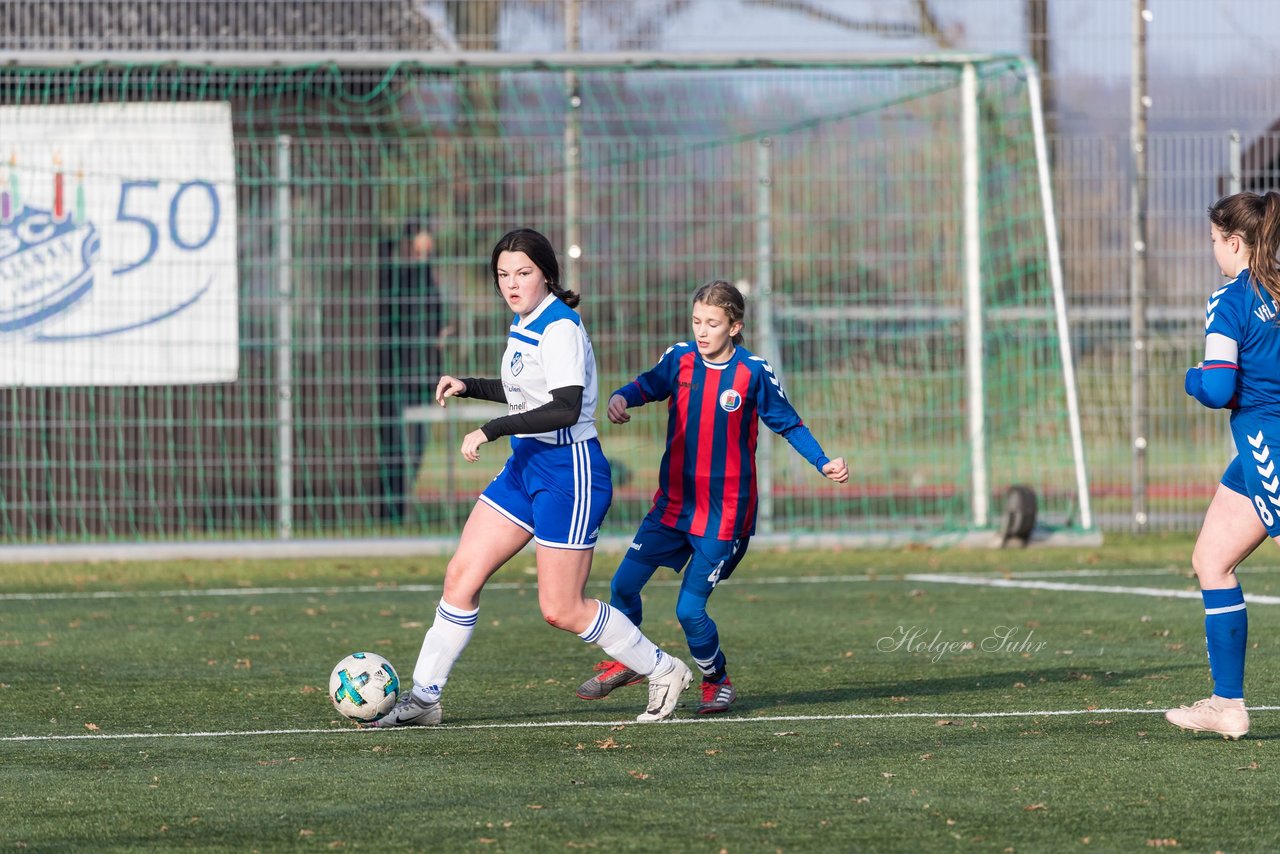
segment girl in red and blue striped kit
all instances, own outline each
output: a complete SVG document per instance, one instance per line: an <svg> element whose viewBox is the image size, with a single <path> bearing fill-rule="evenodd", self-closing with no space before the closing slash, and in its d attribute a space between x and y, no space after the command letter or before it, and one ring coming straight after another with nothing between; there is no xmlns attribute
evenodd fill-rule
<svg viewBox="0 0 1280 854"><path fill-rule="evenodd" d="M630 421L628 409L663 400L668 401L667 447L660 464L659 483L654 502L611 582L611 604L638 626L642 617L641 590L660 565L684 573L675 611L703 680L699 714L726 712L736 697L715 623L707 613L707 600L717 584L726 580L742 560L755 527L758 495L754 469L759 421L784 438L828 480L847 483L849 471L843 458L830 459L793 408L769 362L741 346L745 304L742 294L729 282L714 280L703 285L693 294L693 340L673 344L655 366L612 394L606 412L615 425ZM641 681L643 677L616 660L598 663L597 673L578 688L578 697L601 700L615 688Z"/></svg>

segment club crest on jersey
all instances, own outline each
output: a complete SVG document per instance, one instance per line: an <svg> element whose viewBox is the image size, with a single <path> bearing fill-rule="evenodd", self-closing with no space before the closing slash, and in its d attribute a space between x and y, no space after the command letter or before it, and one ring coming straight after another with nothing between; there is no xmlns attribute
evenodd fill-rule
<svg viewBox="0 0 1280 854"><path fill-rule="evenodd" d="M517 376L522 372L523 368L522 352L517 351L513 356L510 365L510 369L513 376Z"/></svg>
<svg viewBox="0 0 1280 854"><path fill-rule="evenodd" d="M742 405L742 396L735 389L730 389L721 393L719 397L719 404L722 409L727 412L733 412L739 409Z"/></svg>

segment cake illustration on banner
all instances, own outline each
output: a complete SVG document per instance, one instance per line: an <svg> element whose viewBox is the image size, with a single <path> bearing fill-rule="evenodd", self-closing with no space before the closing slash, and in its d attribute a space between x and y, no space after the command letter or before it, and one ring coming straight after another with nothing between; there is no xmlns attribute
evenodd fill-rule
<svg viewBox="0 0 1280 854"><path fill-rule="evenodd" d="M65 192L65 180L59 159L55 156L51 205L47 210L26 202L18 176L16 156L11 155L7 164L7 173L0 182L0 334L32 331L44 322L66 311L88 294L94 286L94 267L100 251L100 235L84 213L82 172L77 178L75 214L68 210Z"/></svg>

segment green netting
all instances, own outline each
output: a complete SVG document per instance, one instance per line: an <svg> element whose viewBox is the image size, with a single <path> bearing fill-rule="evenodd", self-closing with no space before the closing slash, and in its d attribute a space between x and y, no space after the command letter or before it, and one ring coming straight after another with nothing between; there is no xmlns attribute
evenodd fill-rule
<svg viewBox="0 0 1280 854"><path fill-rule="evenodd" d="M800 413L830 454L849 457L853 477L844 488L825 482L781 441L767 449L773 472L761 528L793 534L959 533L974 528L972 451L966 390L961 64L928 65L430 68L408 64L377 72L324 67L238 69L139 65L0 70L0 102L30 116L57 105L228 103L232 115L239 358L234 381L135 386L37 385L0 389L0 536L10 542L358 536L383 533L453 534L504 456L502 445L485 447L480 465L462 462L456 446L477 421L419 423L414 414L439 372L495 377L509 318L486 278L488 251L512 226L538 227L559 247L569 286L584 293L582 309L599 359L602 398L688 334L689 294L709 277L737 281L749 295L747 345L771 358ZM1078 526L1076 485L1026 85L1016 61L978 63L986 451L992 520L1008 485L1026 483L1040 495L1043 522ZM652 407L624 427L601 424L603 446L615 465L616 498L604 533L628 534L649 506L665 431L665 407ZM437 300L387 247L412 216L426 219L435 241L430 263ZM0 286L19 275L0 241ZM18 330L0 337L0 358L31 335ZM140 142L154 130L139 122Z"/></svg>

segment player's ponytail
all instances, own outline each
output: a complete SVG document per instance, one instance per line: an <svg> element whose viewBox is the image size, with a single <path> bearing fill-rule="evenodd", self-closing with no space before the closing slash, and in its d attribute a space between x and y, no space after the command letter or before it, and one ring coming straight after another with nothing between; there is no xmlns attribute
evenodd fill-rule
<svg viewBox="0 0 1280 854"><path fill-rule="evenodd" d="M1247 191L1225 196L1209 208L1209 220L1226 236L1237 235L1249 249L1248 266L1251 280L1255 288L1265 292L1280 306L1280 270L1277 266L1277 252L1280 248L1280 193L1268 192L1263 195Z"/></svg>
<svg viewBox="0 0 1280 854"><path fill-rule="evenodd" d="M1253 245L1250 261L1250 273L1267 292L1277 304L1280 304L1280 260L1276 257L1280 249L1280 193L1269 191L1262 196L1262 209L1256 241Z"/></svg>
<svg viewBox="0 0 1280 854"><path fill-rule="evenodd" d="M499 257L502 252L521 252L527 255L543 274L550 292L571 308L576 308L580 301L580 296L575 292L563 288L559 282L560 270L554 249L548 239L538 232L527 228L521 228L509 232L500 239L492 251L490 267L496 291L501 295L501 289L498 283L497 266Z"/></svg>
<svg viewBox="0 0 1280 854"><path fill-rule="evenodd" d="M745 300L742 294L735 286L724 280L709 280L695 291L692 302L720 308L725 312L730 324L743 323L745 316ZM740 332L732 337L734 345L742 345L744 338Z"/></svg>

